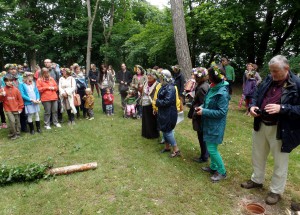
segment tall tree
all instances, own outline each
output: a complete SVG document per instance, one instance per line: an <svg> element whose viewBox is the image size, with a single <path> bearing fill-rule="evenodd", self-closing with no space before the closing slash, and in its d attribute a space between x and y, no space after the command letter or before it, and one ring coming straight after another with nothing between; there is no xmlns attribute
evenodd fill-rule
<svg viewBox="0 0 300 215"><path fill-rule="evenodd" d="M187 37L185 20L184 18L184 14L183 1L181 0L171 0L171 7L173 24L174 34L176 49L176 53L178 61L179 64L182 69L185 78L188 78L190 73L192 70L192 66L189 48Z"/></svg>
<svg viewBox="0 0 300 215"><path fill-rule="evenodd" d="M99 0L96 1L96 5L95 6L93 16L91 13L91 7L90 0L87 0L87 4L88 20L88 36L87 47L86 64L86 74L87 76L90 69L91 60L92 42L92 37L93 25L97 12L99 4Z"/></svg>

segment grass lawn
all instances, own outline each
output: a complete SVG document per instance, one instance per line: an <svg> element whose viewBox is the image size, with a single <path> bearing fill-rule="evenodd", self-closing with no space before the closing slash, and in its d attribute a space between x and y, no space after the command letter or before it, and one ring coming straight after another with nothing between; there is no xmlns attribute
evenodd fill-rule
<svg viewBox="0 0 300 215"><path fill-rule="evenodd" d="M141 137L141 121L122 118L119 95L115 95L115 117L106 117L100 110L100 99L97 98L95 109L95 121L77 120L73 129L63 122L61 129L43 130L43 134L24 134L17 140L13 141L7 140L7 129L0 130L0 159L2 164L11 165L20 165L34 162L41 163L51 157L55 167L97 161L99 166L96 170L55 177L48 180L42 180L36 183L22 183L1 187L0 204L0 214L31 214L35 215L50 214L183 214L243 214L243 207L247 202L255 201L263 204L267 210L267 214L285 214L290 205L291 199L295 197L300 197L300 152L299 148L293 151L290 155L288 182L281 202L272 207L264 205L264 198L268 191L273 165L271 155L268 161L266 179L264 189L256 190L245 190L240 187L240 183L250 178L252 170L251 161L251 136L253 119L243 115L245 110L238 110L238 102L240 98L240 91L236 90L237 94L231 98L224 143L219 147L224 160L228 175L227 180L214 184L210 182L209 175L200 170L201 165L193 162L192 158L199 155L199 146L196 133L192 130L191 121L187 118L175 128L175 136L182 153L183 157L171 159L167 154L161 154L162 145L158 144L158 140L148 140Z"/></svg>

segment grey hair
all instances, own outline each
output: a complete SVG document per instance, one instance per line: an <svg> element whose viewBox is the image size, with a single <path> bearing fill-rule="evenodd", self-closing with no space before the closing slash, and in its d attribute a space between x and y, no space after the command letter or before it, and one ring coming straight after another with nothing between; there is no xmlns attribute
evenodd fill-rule
<svg viewBox="0 0 300 215"><path fill-rule="evenodd" d="M268 65L270 66L274 64L279 64L280 68L283 69L284 69L285 66L289 66L289 63L286 57L282 55L278 55L274 56L269 62Z"/></svg>
<svg viewBox="0 0 300 215"><path fill-rule="evenodd" d="M170 83L172 80L172 76L169 70L163 70L162 69L161 74L163 77L164 81L167 81L165 82Z"/></svg>

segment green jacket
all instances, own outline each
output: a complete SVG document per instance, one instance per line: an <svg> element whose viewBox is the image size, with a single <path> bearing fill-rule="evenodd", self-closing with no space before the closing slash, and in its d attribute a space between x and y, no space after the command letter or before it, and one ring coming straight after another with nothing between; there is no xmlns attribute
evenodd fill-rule
<svg viewBox="0 0 300 215"><path fill-rule="evenodd" d="M228 106L230 98L228 91L228 82L224 81L211 88L210 88L205 97L203 105L202 118L202 123L203 135L204 141L217 144L221 144L223 140L226 123L226 118L228 110Z"/></svg>
<svg viewBox="0 0 300 215"><path fill-rule="evenodd" d="M232 66L228 65L226 67L225 65L226 75L227 80L231 81L235 81L235 75L234 68Z"/></svg>

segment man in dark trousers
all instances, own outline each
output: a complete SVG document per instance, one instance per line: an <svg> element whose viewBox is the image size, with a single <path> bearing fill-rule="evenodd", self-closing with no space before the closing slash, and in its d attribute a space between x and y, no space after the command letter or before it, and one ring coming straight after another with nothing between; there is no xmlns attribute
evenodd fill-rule
<svg viewBox="0 0 300 215"><path fill-rule="evenodd" d="M119 90L121 97L122 107L125 108L125 103L124 101L127 95L127 91L129 88L130 84L132 81L132 75L130 71L128 71L126 66L124 62L122 65L121 63L121 70L118 72L116 78L118 84L119 82Z"/></svg>
<svg viewBox="0 0 300 215"><path fill-rule="evenodd" d="M183 94L184 90L185 80L184 76L181 72L181 70L179 66L180 65L174 65L176 66L172 66L172 69L174 73L173 77L174 79L174 83L177 88L180 100L180 108L181 112L183 110L184 96Z"/></svg>
<svg viewBox="0 0 300 215"><path fill-rule="evenodd" d="M270 60L269 65L270 75L263 81L253 97L252 102L249 109L250 113L254 118L254 125L252 149L252 159L253 173L250 180L241 184L241 187L248 189L255 188L262 188L265 177L265 169L268 155L271 152L274 159L274 168L270 186L270 191L266 198L266 203L270 205L274 205L280 200L285 188L288 172L289 153L300 144L300 83L300 79L290 71L289 64L285 56L277 55Z"/></svg>

